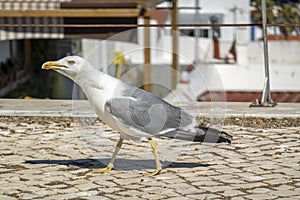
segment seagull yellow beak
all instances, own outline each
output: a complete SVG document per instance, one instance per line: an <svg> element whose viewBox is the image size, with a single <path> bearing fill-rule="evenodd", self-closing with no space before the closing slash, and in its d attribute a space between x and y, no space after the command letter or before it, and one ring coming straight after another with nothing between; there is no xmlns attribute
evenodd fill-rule
<svg viewBox="0 0 300 200"><path fill-rule="evenodd" d="M56 61L47 61L49 62L45 62L42 66L42 69L50 70L51 69L55 70L57 69L64 68L68 68L67 66L58 64Z"/></svg>

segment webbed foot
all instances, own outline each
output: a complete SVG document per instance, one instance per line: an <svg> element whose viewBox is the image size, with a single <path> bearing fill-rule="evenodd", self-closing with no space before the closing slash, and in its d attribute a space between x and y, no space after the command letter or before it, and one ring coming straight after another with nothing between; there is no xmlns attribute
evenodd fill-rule
<svg viewBox="0 0 300 200"><path fill-rule="evenodd" d="M110 163L106 166L108 167L103 168L95 169L91 172L98 173L106 173L111 171L113 167L113 165L114 164Z"/></svg>

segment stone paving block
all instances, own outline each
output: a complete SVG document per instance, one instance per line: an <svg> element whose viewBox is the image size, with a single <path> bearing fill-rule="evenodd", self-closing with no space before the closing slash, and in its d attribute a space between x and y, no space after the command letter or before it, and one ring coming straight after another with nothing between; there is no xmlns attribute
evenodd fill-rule
<svg viewBox="0 0 300 200"><path fill-rule="evenodd" d="M50 183L46 183L44 186L44 187L49 189L52 190L50 189L55 190L62 190L68 187L68 185L62 183L60 184L53 184L51 181Z"/></svg>
<svg viewBox="0 0 300 200"><path fill-rule="evenodd" d="M69 187L59 190L61 189L55 190L57 194L69 194L78 193L79 192L78 188L71 186L67 186Z"/></svg>
<svg viewBox="0 0 300 200"><path fill-rule="evenodd" d="M280 200L290 200L293 199L291 200L298 199L299 199L299 196L290 196L288 197L280 197Z"/></svg>
<svg viewBox="0 0 300 200"><path fill-rule="evenodd" d="M74 199L78 198L78 195L75 193L67 193L65 194L57 194L44 197L42 198L46 200L61 199Z"/></svg>
<svg viewBox="0 0 300 200"><path fill-rule="evenodd" d="M21 192L17 195L17 197L18 199L31 200L35 198L36 198L40 197L36 194Z"/></svg>
<svg viewBox="0 0 300 200"><path fill-rule="evenodd" d="M9 189L1 188L0 192L2 192L0 194L2 195L16 197L19 193L20 195L20 191L19 191L15 189Z"/></svg>
<svg viewBox="0 0 300 200"><path fill-rule="evenodd" d="M140 196L142 200L143 199L150 199L153 200L151 199L155 200L159 200L164 199L167 197L165 195L159 194L144 194Z"/></svg>
<svg viewBox="0 0 300 200"><path fill-rule="evenodd" d="M175 197L165 198L168 200L190 200L190 198L189 197L185 197L179 196L181 197Z"/></svg>
<svg viewBox="0 0 300 200"><path fill-rule="evenodd" d="M276 186L276 190L280 191L281 190L290 190L294 189L294 187L287 185L281 185L277 187Z"/></svg>
<svg viewBox="0 0 300 200"><path fill-rule="evenodd" d="M285 174L289 176L293 176L298 177L300 176L300 172L299 168L298 170L290 168L284 168L286 169L279 168L281 169L276 169L275 172L279 172Z"/></svg>
<svg viewBox="0 0 300 200"><path fill-rule="evenodd" d="M281 179L277 179L265 180L264 183L266 183L270 185L274 185L285 184L292 182L292 180L288 180L288 179L283 178Z"/></svg>
<svg viewBox="0 0 300 200"><path fill-rule="evenodd" d="M226 167L227 168L218 169L217 171L220 173L225 174L223 173L228 174L240 173L243 171L241 170L236 168L232 168Z"/></svg>
<svg viewBox="0 0 300 200"><path fill-rule="evenodd" d="M176 189L185 190L190 188L190 185L187 183L181 182L183 183L178 183L174 182L173 184L166 185L166 187L172 189Z"/></svg>
<svg viewBox="0 0 300 200"><path fill-rule="evenodd" d="M221 185L219 186L209 187L205 186L207 187L202 187L200 188L209 192L214 193L222 192L228 190L229 190L233 187L229 185Z"/></svg>
<svg viewBox="0 0 300 200"><path fill-rule="evenodd" d="M242 197L232 197L231 200L244 200L246 198Z"/></svg>
<svg viewBox="0 0 300 200"><path fill-rule="evenodd" d="M164 182L160 181L161 182L155 181L150 179L150 182L149 179L142 179L143 181L139 184L141 184L148 187L157 187L155 186L160 185L162 187L166 187L174 184L174 181L169 183ZM179 182L181 183L182 181L178 181L179 184ZM177 179L180 180L182 179Z"/></svg>
<svg viewBox="0 0 300 200"><path fill-rule="evenodd" d="M261 187L262 188L257 188L250 190L249 189L249 193L255 193L262 194L269 193L271 190L270 189Z"/></svg>
<svg viewBox="0 0 300 200"><path fill-rule="evenodd" d="M186 196L190 199L197 199L195 200L202 199L223 199L223 197L219 195L215 194L209 194L211 193L207 194L203 193L204 194L200 194L188 195Z"/></svg>
<svg viewBox="0 0 300 200"><path fill-rule="evenodd" d="M176 193L174 189L167 188L165 187L160 187L159 185L155 187L143 187L139 188L139 190L144 192L146 194L154 194L163 195L167 197L170 197L181 196L177 193Z"/></svg>
<svg viewBox="0 0 300 200"><path fill-rule="evenodd" d="M193 185L198 187L203 186L218 186L223 184L224 183L220 182L208 180L209 181L197 181L190 183Z"/></svg>
<svg viewBox="0 0 300 200"><path fill-rule="evenodd" d="M62 182L68 179L64 176L48 176L43 178L44 185L56 185L60 183L64 183Z"/></svg>
<svg viewBox="0 0 300 200"><path fill-rule="evenodd" d="M263 174L267 174L273 172L270 170L262 169L258 166L256 165L252 165L252 161L250 164L248 160L248 165L247 167L243 167L243 171L245 171L251 173L262 175Z"/></svg>
<svg viewBox="0 0 300 200"><path fill-rule="evenodd" d="M6 195L1 195L0 193L0 199L7 200L17 200L17 198L8 196Z"/></svg>
<svg viewBox="0 0 300 200"><path fill-rule="evenodd" d="M96 195L94 196L90 196L86 199L89 200L110 200L110 198L103 196L102 196L98 195L100 196Z"/></svg>
<svg viewBox="0 0 300 200"><path fill-rule="evenodd" d="M254 182L261 181L265 179L265 177L250 173L239 173L238 176L239 176L244 180L248 182Z"/></svg>
<svg viewBox="0 0 300 200"><path fill-rule="evenodd" d="M224 175L210 176L213 180L217 181L221 181L222 182L224 180L229 180L237 177L234 176L236 175L230 174L222 174Z"/></svg>
<svg viewBox="0 0 300 200"><path fill-rule="evenodd" d="M144 195L142 194L144 193L138 190L126 190L124 191L120 191L119 190L118 195L125 197L136 197Z"/></svg>
<svg viewBox="0 0 300 200"><path fill-rule="evenodd" d="M126 172L128 173L117 174L115 177L122 179L128 179L137 178L141 178L141 176L137 171L133 170L131 171Z"/></svg>
<svg viewBox="0 0 300 200"><path fill-rule="evenodd" d="M3 186L0 188L0 192L4 194L9 195L11 193L15 193L13 192L23 187L24 186L23 183L19 182L13 183L7 182L5 183L0 184ZM4 181L3 178L2 181Z"/></svg>
<svg viewBox="0 0 300 200"><path fill-rule="evenodd" d="M124 188L118 187L107 187L105 188L97 188L97 190L99 193L100 194L106 195L107 194L111 194L118 193L120 191L124 190Z"/></svg>
<svg viewBox="0 0 300 200"><path fill-rule="evenodd" d="M289 177L283 174L277 173L273 172L275 173L271 173L262 175L260 175L266 179L264 180L270 179L268 180L279 179L285 179ZM271 172L273 171L268 171Z"/></svg>
<svg viewBox="0 0 300 200"><path fill-rule="evenodd" d="M227 190L226 190L222 193L221 193L223 196L230 197L241 195L245 194L245 193L239 190L233 189L229 189Z"/></svg>
<svg viewBox="0 0 300 200"><path fill-rule="evenodd" d="M226 179L222 180L223 183L230 184L245 184L246 182L245 181L234 178L230 179Z"/></svg>
<svg viewBox="0 0 300 200"><path fill-rule="evenodd" d="M124 198L117 195L109 194L102 195L104 194L100 194L97 196L102 196L107 198L111 200L116 199L119 197L119 199L120 199Z"/></svg>
<svg viewBox="0 0 300 200"><path fill-rule="evenodd" d="M117 186L117 184L111 181L107 181L103 180L105 181L95 181L94 183L98 185L100 186L98 187L107 187L105 188L109 187L113 187Z"/></svg>
<svg viewBox="0 0 300 200"><path fill-rule="evenodd" d="M244 196L245 197L248 199L255 200L266 200L277 199L278 197L274 195L270 194L252 194Z"/></svg>
<svg viewBox="0 0 300 200"><path fill-rule="evenodd" d="M191 194L196 194L201 192L201 190L195 187L191 186L187 189L183 188L176 188L176 191L174 188L174 192L175 191L183 196L185 196Z"/></svg>
<svg viewBox="0 0 300 200"><path fill-rule="evenodd" d="M22 192L29 193L34 193L40 189L39 187L35 186L26 186L28 187L20 188L18 189L22 191Z"/></svg>
<svg viewBox="0 0 300 200"><path fill-rule="evenodd" d="M271 191L270 194L275 195L281 197L286 197L299 195L299 193L295 191L286 189L279 189L281 190Z"/></svg>
<svg viewBox="0 0 300 200"><path fill-rule="evenodd" d="M39 188L39 190L35 191L35 193L37 196L41 198L42 197L50 196L58 194L57 193L57 191L55 190L50 190L47 188Z"/></svg>
<svg viewBox="0 0 300 200"><path fill-rule="evenodd" d="M76 185L82 185L91 183L91 181L87 180L84 178L77 178L79 179L75 179L67 182L69 183L67 184Z"/></svg>
<svg viewBox="0 0 300 200"><path fill-rule="evenodd" d="M256 162L259 166L261 169L266 170L274 170L282 168L278 165L274 163L272 164L268 164L266 165L262 163Z"/></svg>
<svg viewBox="0 0 300 200"><path fill-rule="evenodd" d="M89 177L87 178L92 181L97 183L98 182L100 183L102 181L110 181L115 179L115 177L114 177L109 174L97 174L99 175L95 174L93 174Z"/></svg>
<svg viewBox="0 0 300 200"><path fill-rule="evenodd" d="M260 187L265 187L269 185L263 182L251 182L253 183L248 183L240 185L242 188L247 189L252 189Z"/></svg>
<svg viewBox="0 0 300 200"><path fill-rule="evenodd" d="M132 184L124 186L123 187L123 188L130 189L143 189L144 187L145 186L139 183L135 183L137 184Z"/></svg>
<svg viewBox="0 0 300 200"><path fill-rule="evenodd" d="M139 183L141 182L141 178L140 177L138 178L129 178L123 179L117 178L114 180L112 181L114 182L118 185L128 185L132 184Z"/></svg>
<svg viewBox="0 0 300 200"><path fill-rule="evenodd" d="M209 177L216 176L220 175L220 173L216 171L212 170L201 170L203 171L199 171L197 175L200 176L208 176Z"/></svg>
<svg viewBox="0 0 300 200"><path fill-rule="evenodd" d="M63 119L53 119L32 120L28 123L13 122L1 124L9 130L9 134L0 134L0 191L1 197L25 199L129 199L168 199L275 199L294 199L300 195L299 168L300 127L280 129L259 129L234 126L225 127L226 131L234 135L234 142L230 147L226 144L216 145L208 152L204 152L199 144L192 144L183 156L172 159L175 165L166 167L157 177L144 177L145 171L152 170L154 161L148 144L127 141L119 156L121 159L144 160L151 159L151 165L146 162L142 169L126 170L117 169L105 174L96 174L91 172L91 158L107 156L109 160L119 135L107 128L105 137L113 144L96 146L95 150L88 151L82 143L82 139L88 140L98 134L103 125L99 123L92 124L83 128L86 132L84 137L79 137L76 133L75 123L70 127L66 127ZM187 149L180 143L174 143L172 148ZM41 164L23 163L27 160L43 162ZM196 166L196 164L203 164L203 166ZM145 158L141 154L149 156ZM285 144L280 142L285 140Z"/></svg>
<svg viewBox="0 0 300 200"><path fill-rule="evenodd" d="M99 187L99 186L93 183L85 183L87 184L82 184L76 185L76 189L77 188L81 191L85 191L95 189Z"/></svg>
<svg viewBox="0 0 300 200"><path fill-rule="evenodd" d="M293 188L295 189L293 190L299 194L300 194L300 187L296 187L297 188Z"/></svg>

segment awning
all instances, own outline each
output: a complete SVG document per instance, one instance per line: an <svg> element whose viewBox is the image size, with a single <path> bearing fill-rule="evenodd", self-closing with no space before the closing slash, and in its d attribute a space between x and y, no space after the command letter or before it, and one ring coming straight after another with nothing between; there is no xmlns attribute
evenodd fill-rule
<svg viewBox="0 0 300 200"><path fill-rule="evenodd" d="M67 38L90 38L105 39L117 33L132 29L132 27L84 27L84 25L103 24L137 24L137 18L141 16L150 15L152 7L164 1L162 0L88 0L84 1L76 0L39 1L16 1L0 0L0 6L1 10L0 15L0 24L3 24L0 28L0 40L27 39L35 39L46 38L50 39ZM80 25L77 27L65 27L66 24L75 26Z"/></svg>

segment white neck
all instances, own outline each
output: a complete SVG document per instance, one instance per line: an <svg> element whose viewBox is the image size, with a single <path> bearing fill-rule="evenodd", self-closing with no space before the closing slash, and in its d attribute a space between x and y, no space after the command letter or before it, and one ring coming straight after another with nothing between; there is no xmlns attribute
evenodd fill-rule
<svg viewBox="0 0 300 200"><path fill-rule="evenodd" d="M100 85L102 81L101 80L104 75L105 74L99 71L94 68L88 68L90 69L85 69L85 71L81 73L80 73L76 76L74 80L84 91L88 89L89 88L101 88L101 85Z"/></svg>
<svg viewBox="0 0 300 200"><path fill-rule="evenodd" d="M89 99L95 94L95 91L103 93L105 93L105 98L112 97L114 93L122 88L123 83L121 82L117 79L94 68L92 67L87 67L83 73L79 73L74 80L83 90Z"/></svg>

